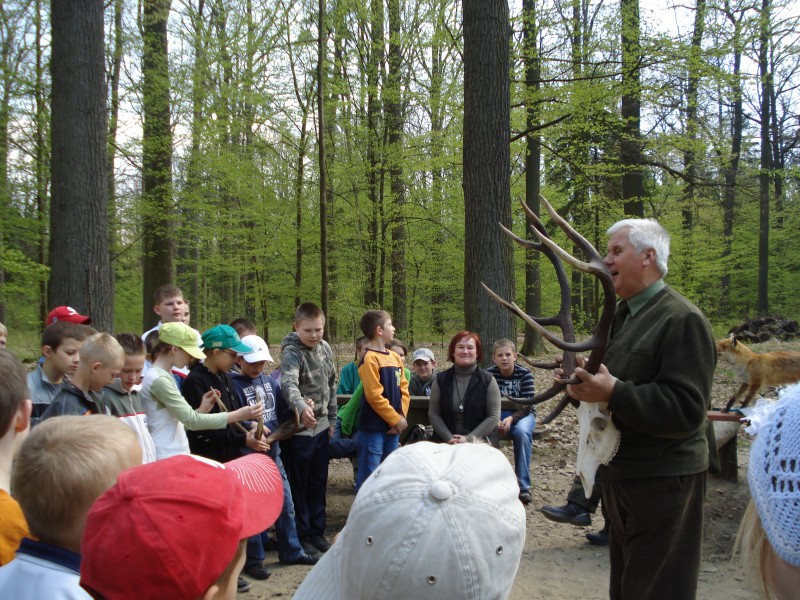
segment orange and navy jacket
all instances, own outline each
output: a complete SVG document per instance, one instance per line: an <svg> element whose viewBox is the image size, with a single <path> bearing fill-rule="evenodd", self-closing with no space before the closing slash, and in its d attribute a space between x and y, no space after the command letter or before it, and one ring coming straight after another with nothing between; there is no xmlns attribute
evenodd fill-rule
<svg viewBox="0 0 800 600"><path fill-rule="evenodd" d="M364 392L360 414L359 429L367 431L385 431L392 427L408 414L409 402L408 382L405 376L402 362L397 354L389 350L380 351L368 349L359 365L358 372L362 382Z"/></svg>

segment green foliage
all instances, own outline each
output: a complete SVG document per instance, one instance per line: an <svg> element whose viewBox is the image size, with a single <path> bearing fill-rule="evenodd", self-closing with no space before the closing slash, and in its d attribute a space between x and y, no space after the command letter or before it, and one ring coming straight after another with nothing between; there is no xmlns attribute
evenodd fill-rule
<svg viewBox="0 0 800 600"><path fill-rule="evenodd" d="M321 290L318 125L316 110L317 59L316 2L218 1L173 4L169 22L171 119L174 136L170 236L177 243L176 280L191 302L192 324L200 329L241 316L251 317L275 344L289 330L296 299L319 302ZM465 227L462 186L463 73L460 4L441 0L400 1L402 29L399 97L387 85L386 65L377 58L388 50L388 24L371 21L380 1L332 0L323 34L327 50L323 70L330 213L329 238L330 315L338 339L352 341L370 292L385 309L392 306L390 253L393 228L403 225L408 329L397 333L408 342L445 341L463 325ZM754 315L757 295L758 149L756 77L750 53L758 25L755 10L733 3L734 23L713 0L708 7L700 56L690 52L693 12L686 8L678 31L660 27L679 13L642 11L641 78L646 190L645 213L664 222L673 239L668 282L700 306L718 324L728 325ZM623 216L620 195L620 6L579 1L575 15L555 2L535 3L541 75L539 89L526 85L519 15L512 18L511 189L514 233L530 239L518 201L525 197L526 107L536 107L542 146L542 194L604 253L606 227ZM36 85L46 94L48 83L34 78L33 4L11 3L22 12L25 34L13 38L19 69L5 73L14 84L9 106L7 181L0 216L3 286L0 293L13 327L38 328L40 283L48 277L39 250L47 247L48 200L37 202L37 174L46 173L47 156L34 137ZM141 197L141 39L134 2L124 3L124 44L113 222L116 330L138 331L141 322L143 213L146 209ZM798 225L798 150L792 146L798 98L790 83L796 76L798 27L775 6L774 51L781 167L773 174L784 186L772 212L770 283L771 311L796 319L800 277L794 233ZM746 113L734 201L729 255L725 256L725 170L731 164L732 106L736 83L741 82ZM591 328L599 304L592 278L576 278L581 328ZM698 131L692 135L686 121L686 79L690 68L699 75ZM554 314L560 295L551 265L541 261L542 313ZM403 118L402 147L388 145L385 101L400 101ZM397 204L389 186L388 168L401 164L406 202ZM524 297L524 250L516 248L517 303ZM687 151L697 156L697 179L688 182L684 169ZM544 218L545 225L559 245L571 250L571 243ZM733 74L733 49L743 51L742 73ZM720 299L722 279L731 281L727 299Z"/></svg>

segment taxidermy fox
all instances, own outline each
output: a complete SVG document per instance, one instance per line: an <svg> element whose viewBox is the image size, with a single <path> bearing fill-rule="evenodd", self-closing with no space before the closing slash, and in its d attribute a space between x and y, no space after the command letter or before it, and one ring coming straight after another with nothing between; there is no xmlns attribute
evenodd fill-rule
<svg viewBox="0 0 800 600"><path fill-rule="evenodd" d="M742 343L737 341L732 333L730 337L717 341L717 351L720 357L728 361L732 366L738 380L742 382L738 390L729 400L723 411L728 412L738 397L748 390L741 406L746 407L751 400L763 387L800 382L800 352L784 351L776 351L759 354L755 353Z"/></svg>

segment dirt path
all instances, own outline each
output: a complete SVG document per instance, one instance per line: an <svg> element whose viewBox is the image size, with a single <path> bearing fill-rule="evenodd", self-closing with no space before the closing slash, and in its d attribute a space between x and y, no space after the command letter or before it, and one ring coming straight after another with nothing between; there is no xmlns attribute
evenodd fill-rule
<svg viewBox="0 0 800 600"><path fill-rule="evenodd" d="M602 526L602 517L598 515L592 528L580 528L549 522L537 509L543 505L563 503L573 474L573 466L562 457L575 456L570 443L559 439L565 434L556 432L550 439L536 443L533 468L534 500L527 510L527 538L520 566L510 598L516 600L546 599L551 600L587 600L607 598L608 566L608 549L589 545L584 538L585 533ZM698 598L705 600L754 600L760 597L729 557L740 518L749 498L744 467L747 462L748 441L740 438L740 484L735 484L712 478L709 482L706 507L706 521ZM266 565L274 573L266 582L254 582L250 593L236 595L239 599L291 598L310 567L279 565L275 552L269 552ZM351 466L348 461L332 461L329 479L328 525L331 536L342 528L353 499ZM503 451L513 461L509 446Z"/></svg>

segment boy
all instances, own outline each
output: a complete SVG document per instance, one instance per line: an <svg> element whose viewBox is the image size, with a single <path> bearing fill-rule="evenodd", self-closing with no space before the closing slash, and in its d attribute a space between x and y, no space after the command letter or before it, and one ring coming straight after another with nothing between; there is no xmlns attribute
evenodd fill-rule
<svg viewBox="0 0 800 600"><path fill-rule="evenodd" d="M11 485L35 539L24 538L15 559L0 569L0 597L18 600L37 600L45 598L82 599L89 597L79 586L80 542L89 508L96 499L113 484L121 471L141 463L141 453L135 434L116 418L102 414L89 417L70 416L44 421L33 430L22 445L13 463Z"/></svg>
<svg viewBox="0 0 800 600"><path fill-rule="evenodd" d="M153 293L154 305L153 310L160 318L158 324L154 327L142 334L142 339L146 340L149 334L160 329L162 324L170 322L183 322L188 314L188 307L180 288L172 284L166 284L158 287ZM188 376L188 369L183 369L174 374L177 383L180 388L185 377ZM146 361L143 371L144 376L150 367L150 362ZM200 333L195 330L197 336L198 346L201 342L200 337Z"/></svg>
<svg viewBox="0 0 800 600"><path fill-rule="evenodd" d="M146 350L144 343L138 335L130 333L120 333L115 336L124 352L124 362L117 378L110 384L103 388L103 401L107 410L111 415L119 418L137 434L143 455L143 463L148 463L156 460L156 455L154 441L147 427L147 422L144 404L139 392L141 375L144 366Z"/></svg>
<svg viewBox="0 0 800 600"><path fill-rule="evenodd" d="M307 302L298 306L295 312L294 331L282 340L281 383L283 395L288 405L300 414L301 423L306 429L290 438L284 448L288 456L288 475L295 505L297 530L306 553L326 552L331 546L324 536L326 519L326 492L328 473L328 440L333 431L337 408L336 391L336 371L330 346L322 339L325 325L325 317L320 308L313 303Z"/></svg>
<svg viewBox="0 0 800 600"><path fill-rule="evenodd" d="M430 397L431 389L437 375L435 358L433 352L426 348L419 348L413 353L412 362L414 372L411 376L409 383L409 392L411 396L425 396Z"/></svg>
<svg viewBox="0 0 800 600"><path fill-rule="evenodd" d="M257 329L255 324L250 320L244 317L240 317L231 321L228 325L233 328L242 339L247 336L257 335Z"/></svg>
<svg viewBox="0 0 800 600"><path fill-rule="evenodd" d="M363 386L363 397L358 426L358 478L356 482L356 494L364 482L387 456L399 447L399 436L408 426L405 416L408 412L410 400L403 364L399 356L385 347L393 342L395 329L388 312L380 310L369 310L360 319L361 330L370 340L358 370Z"/></svg>
<svg viewBox="0 0 800 600"><path fill-rule="evenodd" d="M264 408L264 436L278 427L279 421L287 418L288 407L280 394L280 388L272 379L263 373L268 362L273 362L266 342L258 335L249 335L242 338L242 344L250 348L249 352L240 354L237 359L239 373L232 375L233 383L241 404L261 404ZM295 519L295 512L289 482L281 460L279 442L270 444L269 454L274 460L283 480L284 495L282 512L275 524L278 554L281 563L292 565L296 564L311 565L316 563L318 555L310 556L304 550L299 540ZM255 571L256 579L265 557L262 533L248 539L246 559L244 573L253 576L251 571Z"/></svg>
<svg viewBox="0 0 800 600"><path fill-rule="evenodd" d="M518 501L513 472L504 454L486 444L466 444L450 445L421 442L408 445L391 454L365 484L353 503L344 528L337 537L333 547L308 574L294 595L294 600L338 600L365 599L400 600L461 599L502 600L510 596L525 544L526 526L525 510Z"/></svg>
<svg viewBox="0 0 800 600"><path fill-rule="evenodd" d="M45 328L42 335L41 350L44 360L28 375L27 382L31 400L33 404L31 422L31 427L37 424L61 388L62 383L66 382L77 370L80 358L79 352L84 341L87 337L96 333L94 329L88 326L65 321L58 321Z"/></svg>
<svg viewBox="0 0 800 600"><path fill-rule="evenodd" d="M524 406L515 412L509 411L501 411L501 420L498 425L500 436L506 438L510 435L513 441L515 470L520 491L519 498L523 504L529 504L532 499L530 489L530 463L532 448L533 433L535 429L535 409L532 404L530 407ZM534 394L534 380L530 371L516 363L517 355L514 344L511 340L502 338L496 341L493 346L493 359L494 365L487 369L495 378L502 396L508 396L512 398L532 398Z"/></svg>
<svg viewBox="0 0 800 600"><path fill-rule="evenodd" d="M95 597L110 600L157 598L173 600L190 600L214 598L232 600L235 596L238 576L243 564L245 539L269 527L280 513L282 500L281 477L270 458L256 453L224 464L188 455L175 456L126 471L119 476L117 483L97 500L89 513L81 546L84 556L81 566L81 585Z"/></svg>
<svg viewBox="0 0 800 600"><path fill-rule="evenodd" d="M248 352L250 348L241 343L240 338L232 328L226 325L218 325L209 329L202 334L204 361L195 363L183 385L182 394L190 406L196 410L201 407L203 396L213 389L219 401L211 408L210 414L222 412L232 412L242 407L236 395L229 373L238 353ZM191 430L187 432L191 453L210 458L219 462L225 462L241 456L244 448L262 452L268 450L269 446L264 441L255 440L252 430L246 434L232 423L223 428L206 430Z"/></svg>
<svg viewBox="0 0 800 600"><path fill-rule="evenodd" d="M25 381L26 373L22 364L14 355L4 349L0 349L0 567L11 561L22 539L29 535L27 524L17 501L10 496L10 484L12 460L14 452L25 438L29 430L31 403L28 397Z"/></svg>
<svg viewBox="0 0 800 600"><path fill-rule="evenodd" d="M235 392L233 383L229 374L238 353L249 352L250 348L244 345L234 329L226 325L218 325L202 333L204 361L194 364L182 387L182 394L190 406L196 410L200 408L204 395L211 390L216 393L219 404L212 407L211 413L230 412L247 405L241 404ZM203 456L223 463L242 456L246 448L256 452L269 451L269 445L262 439L256 441L253 428L246 432L232 423L223 428L198 431L188 430L187 435L192 454ZM252 555L248 555L247 574L252 578L262 580L266 579L272 574ZM240 589L244 589L248 583L244 580L240 585Z"/></svg>
<svg viewBox="0 0 800 600"><path fill-rule="evenodd" d="M83 315L70 306L59 306L50 311L45 322L45 327L46 327L56 322L63 321L69 322L77 324L87 325L91 324L91 319L89 316Z"/></svg>
<svg viewBox="0 0 800 600"><path fill-rule="evenodd" d="M0 349L5 349L7 346L7 339L8 331L5 325L0 322Z"/></svg>
<svg viewBox="0 0 800 600"><path fill-rule="evenodd" d="M103 388L112 382L123 367L125 357L123 349L114 337L107 333L98 333L88 338L82 345L79 364L74 376L65 383L42 416L42 420L57 416L102 414L106 412L102 397Z"/></svg>

